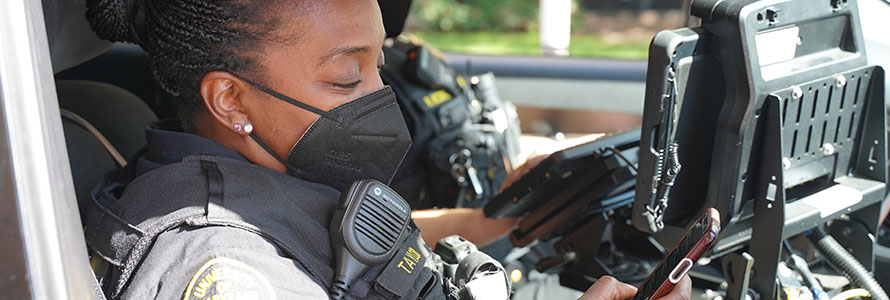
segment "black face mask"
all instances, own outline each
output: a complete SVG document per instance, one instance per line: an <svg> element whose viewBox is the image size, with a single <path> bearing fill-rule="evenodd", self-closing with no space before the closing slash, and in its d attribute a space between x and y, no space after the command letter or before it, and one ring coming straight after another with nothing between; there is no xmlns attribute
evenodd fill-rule
<svg viewBox="0 0 890 300"><path fill-rule="evenodd" d="M279 99L314 113L320 116L307 130L292 148L286 160L277 155L254 132L249 135L268 152L286 166L287 174L305 180L328 185L342 191L358 180L373 179L389 184L411 145L411 137L392 90L388 85L380 90L343 104L328 111L324 111L276 92L266 87L246 79L240 78L257 88Z"/></svg>

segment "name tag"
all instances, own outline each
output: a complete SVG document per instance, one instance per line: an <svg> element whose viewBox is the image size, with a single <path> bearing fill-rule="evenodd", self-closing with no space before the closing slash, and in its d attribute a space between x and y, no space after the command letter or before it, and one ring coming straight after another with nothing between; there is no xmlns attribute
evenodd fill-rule
<svg viewBox="0 0 890 300"><path fill-rule="evenodd" d="M432 276L433 270L430 266L426 264L431 254L427 246L419 236L416 230L409 235L386 267L375 281L375 288L382 292L390 293L399 299L414 294L418 294L423 287L427 284ZM406 298L417 298L415 296Z"/></svg>

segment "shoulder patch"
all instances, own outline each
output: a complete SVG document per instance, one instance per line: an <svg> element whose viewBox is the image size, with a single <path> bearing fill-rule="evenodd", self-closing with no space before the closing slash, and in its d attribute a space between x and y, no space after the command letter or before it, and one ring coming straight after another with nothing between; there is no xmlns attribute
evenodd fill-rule
<svg viewBox="0 0 890 300"><path fill-rule="evenodd" d="M225 257L218 257L212 259L203 265L192 278L186 289L183 300L200 300L247 299L275 299L275 293L269 281L259 271L240 261Z"/></svg>

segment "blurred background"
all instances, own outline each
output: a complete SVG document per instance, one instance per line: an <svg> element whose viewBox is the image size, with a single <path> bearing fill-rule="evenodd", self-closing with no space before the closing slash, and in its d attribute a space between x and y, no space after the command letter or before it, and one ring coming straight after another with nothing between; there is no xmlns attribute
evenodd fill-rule
<svg viewBox="0 0 890 300"><path fill-rule="evenodd" d="M442 51L458 72L477 73L494 71L502 98L517 104L524 133L544 135L604 132L613 132L632 128L640 124L645 84L645 66L650 40L660 30L684 27L687 14L683 0L414 0L404 31ZM563 5L556 17L557 22L569 15L565 30L568 53L553 53L547 49L547 39L561 34L541 23L552 22L541 9L543 5Z"/></svg>
<svg viewBox="0 0 890 300"><path fill-rule="evenodd" d="M444 51L497 55L540 55L539 40L539 0L503 0L499 1L481 0L415 0L405 29ZM627 59L645 59L651 38L660 30L683 27L686 17L681 0L572 0L570 56Z"/></svg>

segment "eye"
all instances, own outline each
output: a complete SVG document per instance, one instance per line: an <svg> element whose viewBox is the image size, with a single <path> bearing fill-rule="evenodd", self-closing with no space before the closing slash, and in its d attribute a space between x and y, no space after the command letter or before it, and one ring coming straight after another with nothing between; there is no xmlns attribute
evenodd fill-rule
<svg viewBox="0 0 890 300"><path fill-rule="evenodd" d="M348 89L353 89L357 87L362 81L363 80L357 80L357 81L350 83L345 84L337 83L331 83L332 85L333 86L337 88Z"/></svg>

